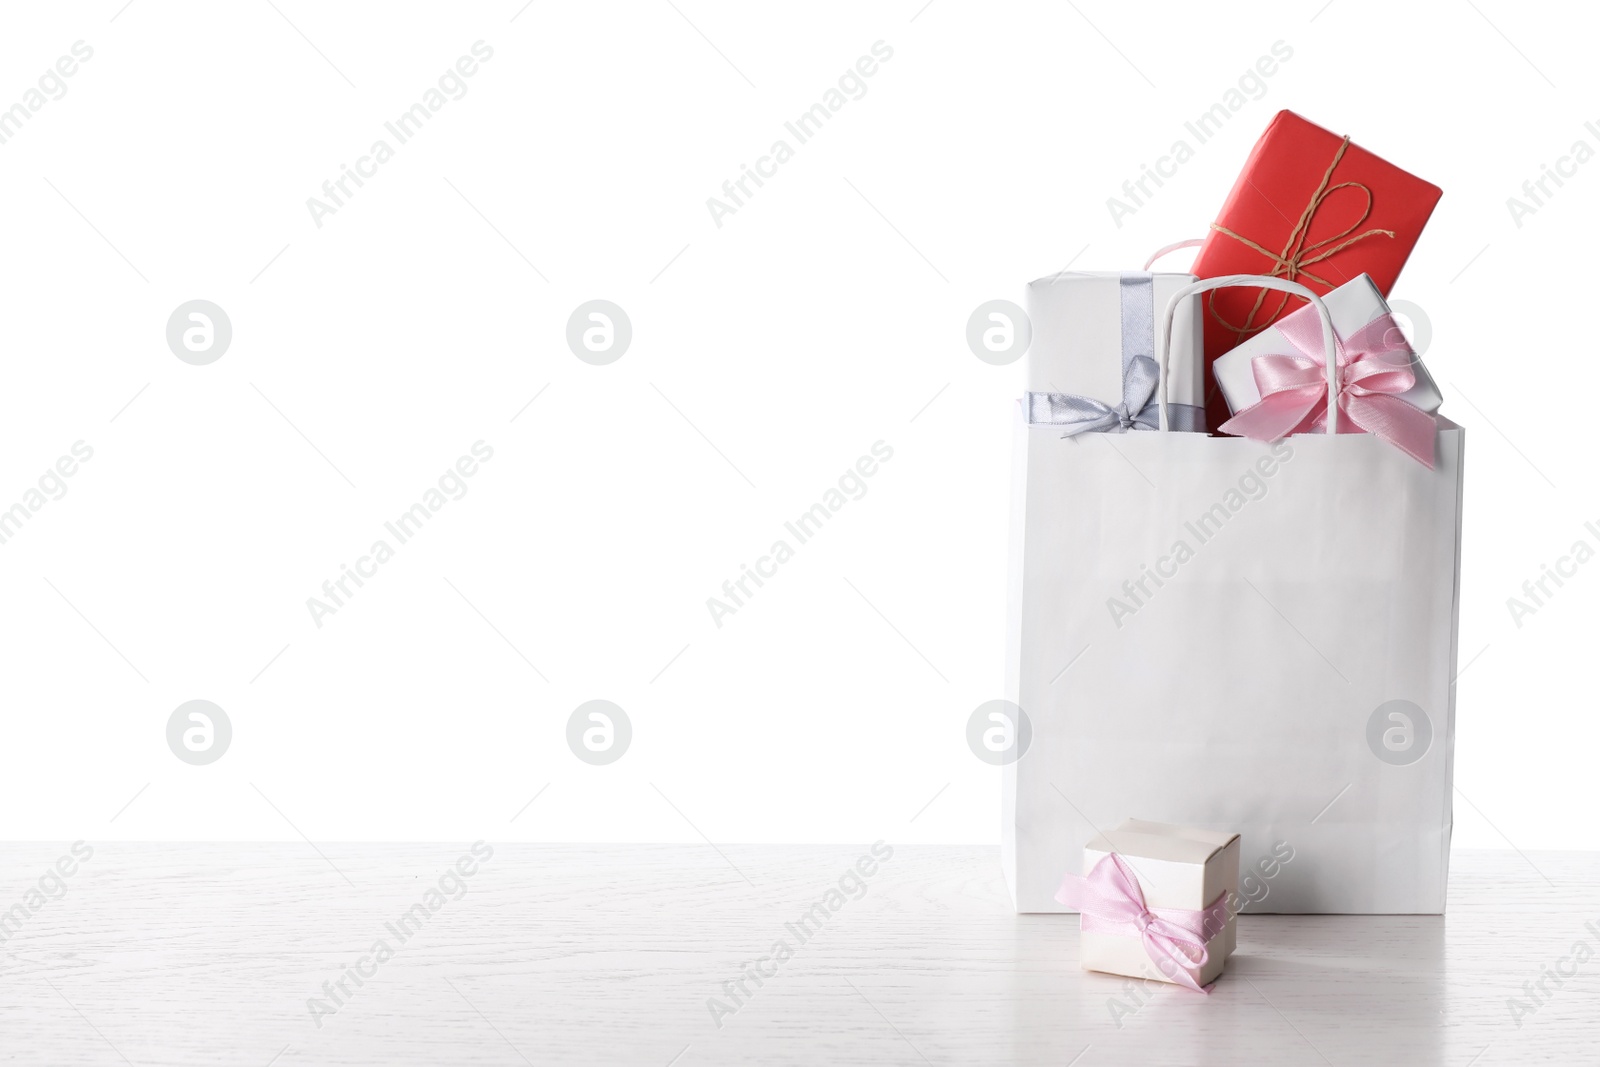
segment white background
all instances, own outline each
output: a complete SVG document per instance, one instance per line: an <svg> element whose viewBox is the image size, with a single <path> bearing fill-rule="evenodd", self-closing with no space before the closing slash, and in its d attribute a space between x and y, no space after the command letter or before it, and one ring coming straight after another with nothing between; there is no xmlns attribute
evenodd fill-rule
<svg viewBox="0 0 1600 1067"><path fill-rule="evenodd" d="M1593 812L1595 564L1517 628L1505 602L1598 521L1590 398L1599 390L1587 257L1600 163L1585 166L1518 228L1505 201L1581 137L1597 148L1592 24L1525 4L1254 3L1229 5L903 3L762 5L662 0L381 6L111 0L8 8L0 38L0 107L14 103L79 39L95 54L0 151L4 222L0 506L10 506L80 438L95 455L0 551L5 704L0 838L701 840L997 841L999 775L966 749L967 715L1001 691L1011 420L1023 367L983 365L963 340L971 310L1057 268L1136 269L1156 246L1204 233L1253 141L1286 106L1442 186L1446 194L1393 295L1425 308L1434 336L1425 358L1469 436L1457 752L1458 845L1600 848ZM427 528L319 630L305 605L480 438L495 455ZM880 439L895 453L832 522L719 630L705 604ZM319 230L305 206L481 38L494 59ZM1105 205L1281 39L1294 55L1157 195L1118 228ZM720 229L705 205L881 39L894 57ZM615 300L632 317L633 346L610 367L580 363L563 340L568 315L591 298ZM208 367L182 364L165 345L167 316L195 297L221 304L235 331L230 350ZM635 739L617 764L591 768L565 746L568 714L595 697L626 708ZM219 763L191 768L166 748L167 716L195 697L226 708L235 738Z"/></svg>

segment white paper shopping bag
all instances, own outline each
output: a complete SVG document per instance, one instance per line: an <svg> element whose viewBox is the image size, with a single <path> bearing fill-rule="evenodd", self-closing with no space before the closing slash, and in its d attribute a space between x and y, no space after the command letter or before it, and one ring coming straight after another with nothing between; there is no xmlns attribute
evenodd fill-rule
<svg viewBox="0 0 1600 1067"><path fill-rule="evenodd" d="M1004 863L1019 912L1061 911L1053 896L1065 871L1079 873L1084 842L1129 816L1241 832L1242 892L1251 911L1433 914L1443 910L1450 834L1463 430L1439 416L1432 469L1376 435L1298 434L1273 443L1172 432L1088 433L1065 439L1057 426L1018 424L1007 694L1028 719L1027 748L1004 769ZM1305 295L1323 316L1328 362L1335 363L1332 329L1319 299L1293 283L1251 276L1246 283ZM1192 294L1230 282L1215 279L1188 288ZM1330 403L1337 402L1337 375L1330 369Z"/></svg>

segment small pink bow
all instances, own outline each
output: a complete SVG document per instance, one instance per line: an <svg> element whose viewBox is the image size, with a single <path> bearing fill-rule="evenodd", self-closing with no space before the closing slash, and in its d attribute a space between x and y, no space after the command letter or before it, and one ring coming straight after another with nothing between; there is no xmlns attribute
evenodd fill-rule
<svg viewBox="0 0 1600 1067"><path fill-rule="evenodd" d="M1209 960L1207 944L1224 926L1227 919L1226 892L1204 910L1149 909L1134 873L1117 853L1108 853L1087 876L1066 875L1055 900L1081 912L1081 931L1123 933L1130 927L1139 934L1147 955L1169 979L1199 993L1210 993L1211 986L1200 986L1190 971L1202 969Z"/></svg>
<svg viewBox="0 0 1600 1067"><path fill-rule="evenodd" d="M1431 469L1434 465L1435 423L1433 417L1400 397L1417 383L1410 364L1414 356L1391 316L1385 313L1347 338L1336 338L1339 384L1336 433L1369 432L1392 443ZM1251 367L1262 399L1239 412L1220 427L1221 432L1271 442L1289 434L1326 430L1328 417L1326 367L1320 321L1309 305L1274 324L1297 353L1254 356Z"/></svg>

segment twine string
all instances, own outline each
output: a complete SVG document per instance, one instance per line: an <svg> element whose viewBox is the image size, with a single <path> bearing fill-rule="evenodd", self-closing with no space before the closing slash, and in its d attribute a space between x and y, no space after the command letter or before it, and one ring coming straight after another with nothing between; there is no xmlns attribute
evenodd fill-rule
<svg viewBox="0 0 1600 1067"><path fill-rule="evenodd" d="M1306 269L1333 256L1359 242L1377 236L1396 237L1393 230L1370 228L1358 234L1354 233L1370 215L1373 199L1371 188L1361 183L1348 181L1330 185L1333 174L1351 142L1347 135L1342 141L1313 195L1307 203L1281 251L1276 253L1258 243L1214 222L1210 229L1240 242L1270 260L1273 268L1265 275L1295 281L1309 279L1330 290L1336 287L1331 281ZM1347 228L1320 241L1307 245L1311 220L1329 197L1343 188L1357 189L1365 196L1365 204L1358 217ZM1279 292L1277 305L1258 326L1256 319L1271 290L1261 289L1243 323L1237 325L1226 320L1215 307L1217 289L1208 294L1207 305L1213 318L1240 341L1278 318L1291 298L1289 294Z"/></svg>

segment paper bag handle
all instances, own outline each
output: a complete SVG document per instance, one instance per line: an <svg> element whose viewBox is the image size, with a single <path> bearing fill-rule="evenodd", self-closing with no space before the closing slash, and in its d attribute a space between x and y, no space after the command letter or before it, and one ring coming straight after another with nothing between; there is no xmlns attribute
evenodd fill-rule
<svg viewBox="0 0 1600 1067"><path fill-rule="evenodd" d="M1205 243L1204 239L1189 239L1167 245L1154 252L1145 263L1143 269L1148 272L1154 263L1170 253L1187 248L1196 248L1201 246Z"/></svg>
<svg viewBox="0 0 1600 1067"><path fill-rule="evenodd" d="M1304 298L1318 311L1323 336L1328 396L1328 412L1337 412L1339 371L1337 365L1336 336L1328 310L1320 297L1303 285L1280 278L1260 275L1236 274L1202 280L1186 286L1175 293L1168 303L1157 348L1159 359L1158 399L1159 403L1159 428L1163 433L1169 430L1167 375L1173 322L1178 304L1189 297L1215 289L1230 287L1251 287L1273 290ZM1328 417L1326 433L1333 434L1337 431L1337 418Z"/></svg>

